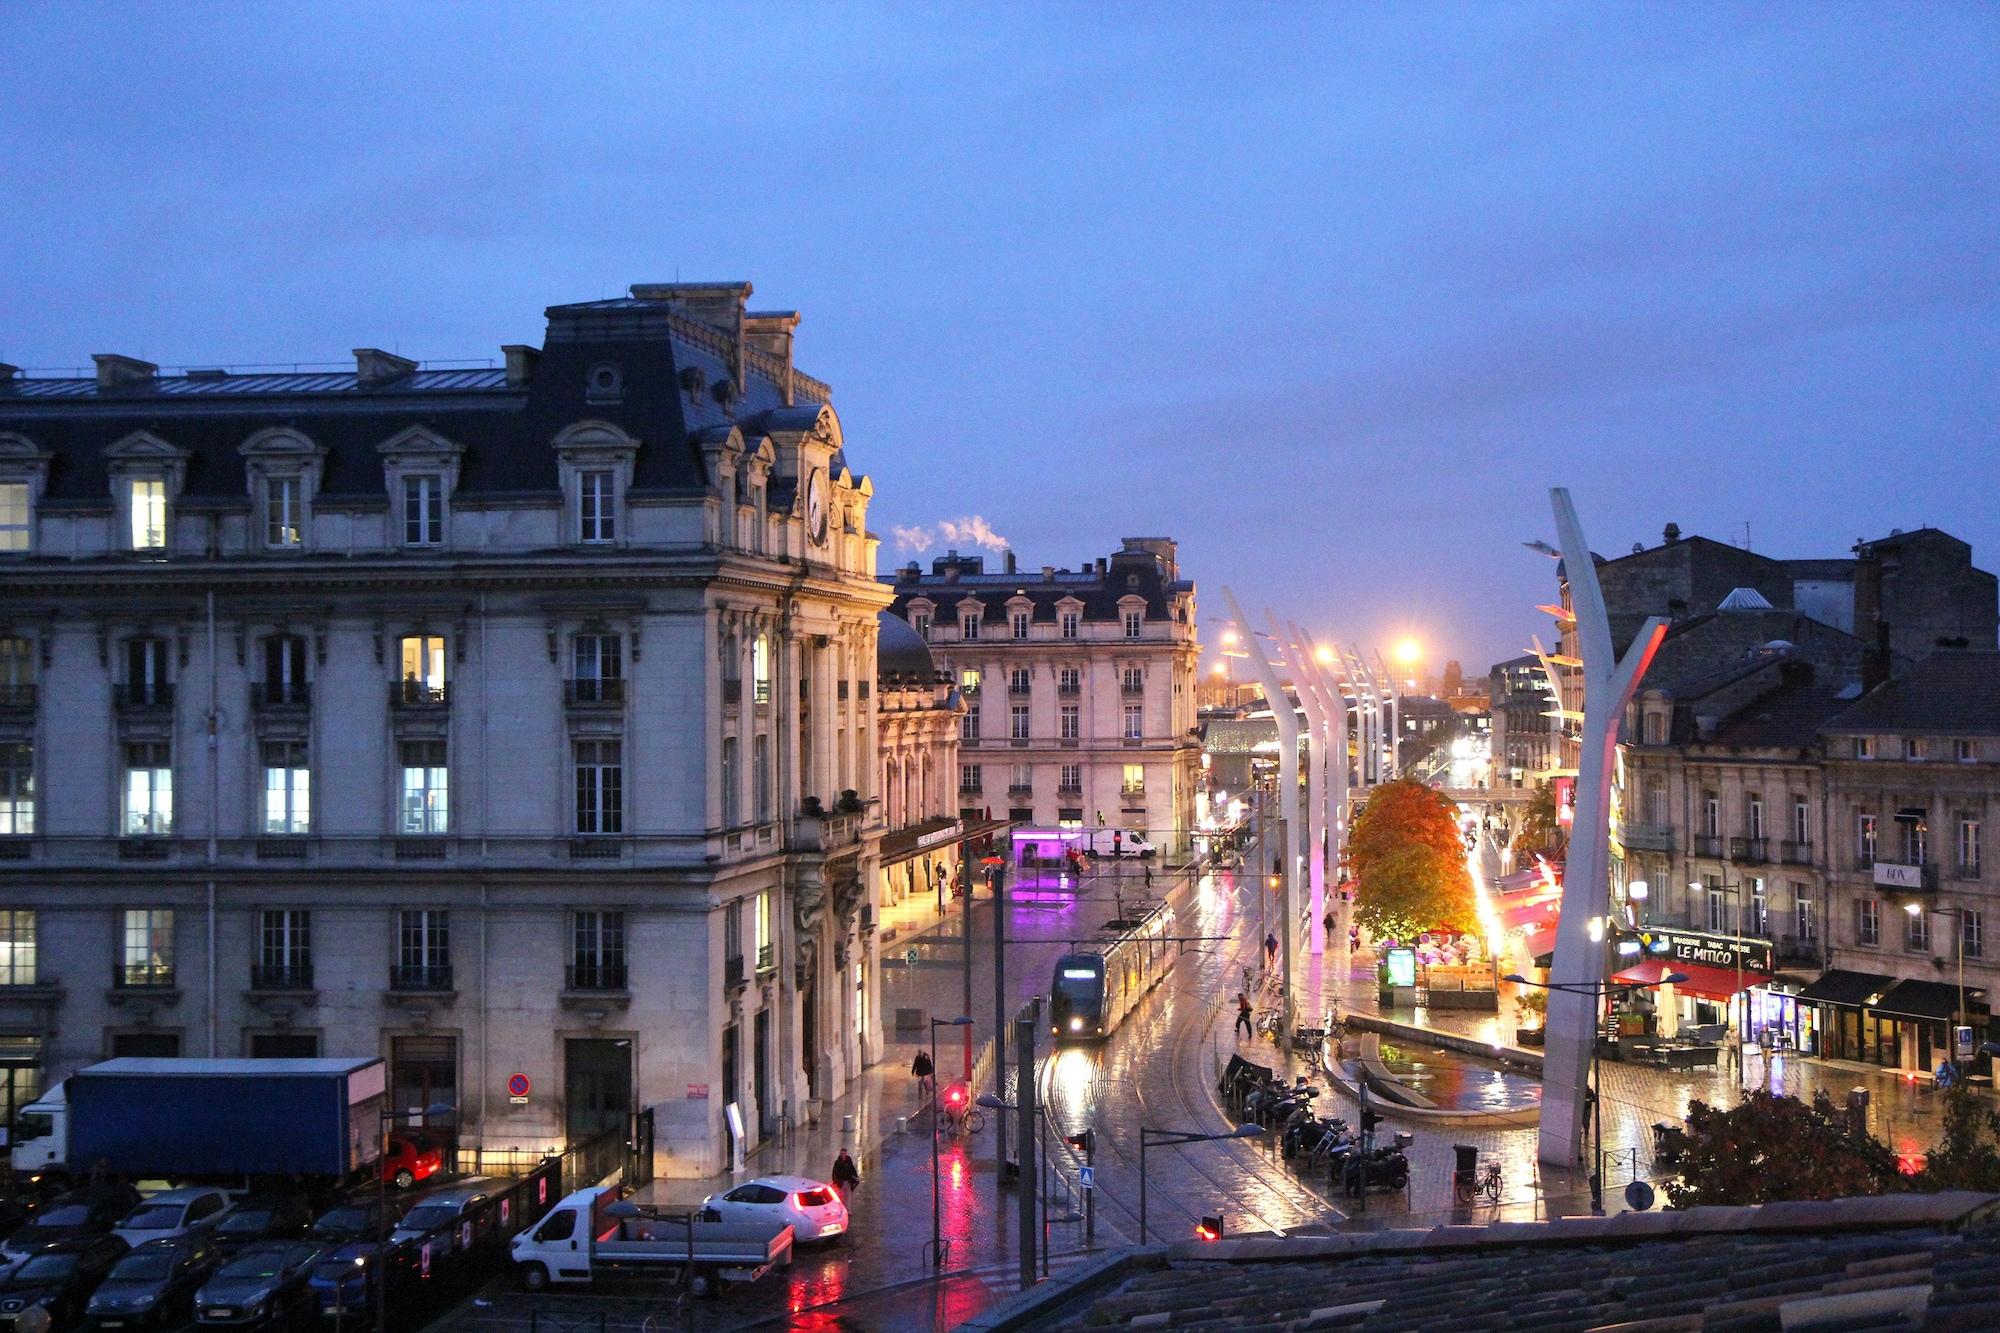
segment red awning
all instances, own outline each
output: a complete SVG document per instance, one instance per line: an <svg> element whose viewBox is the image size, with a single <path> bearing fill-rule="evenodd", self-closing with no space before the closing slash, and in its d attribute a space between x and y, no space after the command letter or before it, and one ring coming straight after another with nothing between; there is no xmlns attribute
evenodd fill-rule
<svg viewBox="0 0 2000 1333"><path fill-rule="evenodd" d="M1676 989L1708 999L1726 1000L1738 991L1738 973L1733 969L1723 969L1688 963L1671 963L1656 959L1648 959L1616 973L1615 981L1652 986L1658 986L1666 976L1677 973L1686 977L1685 981L1676 983ZM1771 978L1765 973L1747 969L1741 973L1742 989L1767 984Z"/></svg>
<svg viewBox="0 0 2000 1333"><path fill-rule="evenodd" d="M1495 913L1504 928L1509 929L1551 926L1559 917L1561 902L1560 893L1550 893L1530 898L1510 900L1503 898L1495 902Z"/></svg>

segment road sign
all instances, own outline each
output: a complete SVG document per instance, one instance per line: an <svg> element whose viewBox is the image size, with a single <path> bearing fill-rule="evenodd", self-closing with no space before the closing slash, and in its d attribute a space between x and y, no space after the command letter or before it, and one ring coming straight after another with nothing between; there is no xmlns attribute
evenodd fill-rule
<svg viewBox="0 0 2000 1333"><path fill-rule="evenodd" d="M1086 1165L1079 1168L1080 1178L1080 1188L1087 1190L1094 1190L1094 1167Z"/></svg>
<svg viewBox="0 0 2000 1333"><path fill-rule="evenodd" d="M914 946L907 948L904 955L905 965L912 968L916 966L919 958L919 950Z"/></svg>
<svg viewBox="0 0 2000 1333"><path fill-rule="evenodd" d="M518 1072L511 1075L507 1081L507 1089L510 1099L510 1104L527 1104L531 1088L531 1081L527 1075Z"/></svg>

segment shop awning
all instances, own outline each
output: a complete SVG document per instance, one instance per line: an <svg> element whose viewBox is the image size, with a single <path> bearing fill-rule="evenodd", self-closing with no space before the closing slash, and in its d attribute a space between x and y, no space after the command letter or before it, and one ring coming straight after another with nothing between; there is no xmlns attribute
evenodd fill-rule
<svg viewBox="0 0 2000 1333"><path fill-rule="evenodd" d="M1884 975L1838 969L1831 969L1804 987L1799 994L1798 999L1859 1007L1889 988L1895 979Z"/></svg>
<svg viewBox="0 0 2000 1333"><path fill-rule="evenodd" d="M1925 980L1906 979L1895 982L1871 1008L1881 1013L1927 1020L1950 1021L1958 1011L1959 991L1955 985ZM1967 1006L1982 991L1968 986L1965 992Z"/></svg>
<svg viewBox="0 0 2000 1333"><path fill-rule="evenodd" d="M1679 974L1687 979L1675 983L1676 990L1705 998L1725 1000L1738 991L1738 973L1733 969L1722 969L1690 963L1673 963L1659 959L1648 959L1616 973L1614 979L1621 982L1653 986L1661 984L1669 975ZM1742 988L1763 985L1770 980L1763 972L1745 971L1741 974Z"/></svg>

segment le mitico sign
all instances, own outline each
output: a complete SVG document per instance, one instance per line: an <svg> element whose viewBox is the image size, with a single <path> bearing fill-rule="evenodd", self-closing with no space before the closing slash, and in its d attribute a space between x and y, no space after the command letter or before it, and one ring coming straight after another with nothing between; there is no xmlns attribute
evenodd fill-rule
<svg viewBox="0 0 2000 1333"><path fill-rule="evenodd" d="M1723 970L1737 969L1739 946L1741 953L1741 969L1746 973L1770 974L1773 969L1773 946L1769 941L1746 937L1739 942L1735 937L1694 932L1647 929L1639 933L1645 955L1672 963L1690 964Z"/></svg>

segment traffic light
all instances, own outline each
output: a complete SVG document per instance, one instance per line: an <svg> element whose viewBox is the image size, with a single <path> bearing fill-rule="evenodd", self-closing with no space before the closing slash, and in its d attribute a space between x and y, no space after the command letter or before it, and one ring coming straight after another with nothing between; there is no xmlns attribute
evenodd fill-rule
<svg viewBox="0 0 2000 1333"><path fill-rule="evenodd" d="M1064 1136L1064 1142L1083 1153L1087 1158L1094 1154L1094 1130L1088 1128L1078 1133Z"/></svg>
<svg viewBox="0 0 2000 1333"><path fill-rule="evenodd" d="M1195 1230L1195 1236L1205 1241L1215 1241L1221 1239L1224 1233L1223 1215L1203 1215Z"/></svg>
<svg viewBox="0 0 2000 1333"><path fill-rule="evenodd" d="M1382 1115L1372 1110L1364 1109L1361 1113L1361 1128L1364 1133L1371 1132L1382 1122Z"/></svg>

